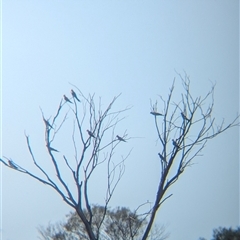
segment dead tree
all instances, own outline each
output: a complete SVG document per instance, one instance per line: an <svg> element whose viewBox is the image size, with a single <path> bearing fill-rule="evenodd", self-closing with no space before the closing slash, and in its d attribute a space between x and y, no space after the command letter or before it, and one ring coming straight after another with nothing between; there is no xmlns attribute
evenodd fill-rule
<svg viewBox="0 0 240 240"><path fill-rule="evenodd" d="M212 115L214 104L214 90L215 86L213 85L210 91L203 97L193 97L190 88L190 81L188 76L183 77L180 75L182 81L183 91L181 95L181 100L177 103L173 101L173 95L175 82L174 80L168 97L166 101L161 97L160 98L163 103L163 110L158 113L157 106L157 102L153 104L150 114L153 115L158 140L160 144L158 155L161 167L159 181L156 193L156 197L150 212L146 214L148 219L148 223L142 239L143 240L147 239L153 224L157 212L165 200L172 196L172 194L168 195L166 194L169 189L179 178L186 168L191 165L194 158L198 156L205 146L208 140L216 137L230 128L237 126L239 126L239 114L233 121L226 125L224 124L224 120L218 125L215 124L215 119ZM206 103L207 107L204 107Z"/></svg>
<svg viewBox="0 0 240 240"><path fill-rule="evenodd" d="M32 160L38 172L37 174L29 171L12 160L6 157L7 160L0 159L2 163L16 171L27 175L52 188L59 194L66 203L74 209L85 226L89 239L94 240L99 239L101 226L105 218L108 205L116 187L123 175L125 170L124 163L130 152L124 157L117 159L113 158L116 148L127 139L127 135L126 131L122 133L120 132L115 133L118 123L125 118L120 115L130 108L128 108L118 111L112 111L113 105L119 96L113 98L113 99L104 111L102 108L101 97L97 106L95 102L94 95L84 96L80 90L76 88L78 91L78 95L71 89L71 98L64 95L58 107L56 114L51 120L45 118L42 111L42 116L44 125L46 150L49 158L48 160L53 168L55 173L51 175L48 170L43 168L35 155L31 145L29 136L25 134L28 149ZM94 218L92 208L92 203L89 198L89 182L93 174L98 167L105 165L105 182L106 184L105 189L106 193L104 207L98 228L93 228L92 222ZM72 141L74 149L74 154L70 157L61 154L61 150L54 145L56 139L61 132L67 118L73 119L73 131L70 139L64 139L62 144ZM75 187L71 189L65 177L67 171Z"/></svg>
<svg viewBox="0 0 240 240"><path fill-rule="evenodd" d="M11 159L7 158L7 160L0 159L1 162L13 170L26 174L35 179L53 188L63 199L68 205L74 208L84 225L89 239L94 240L100 239L101 227L104 221L109 203L116 187L124 172L124 162L129 154L117 162L113 163L113 156L115 151L119 144L126 144L127 136L126 131L123 133L116 132L116 128L119 122L124 119L119 117L127 108L120 111L112 111L113 104L117 101L118 96L113 99L103 112L101 108L102 104L100 98L98 107L95 103L94 96L85 97L78 88L78 96L74 91L70 91L73 97L69 98L65 95L59 106L55 115L52 119L46 119L42 113L43 121L45 128L45 141L46 149L55 173L57 177L50 175L47 170L43 168L35 156L31 146L29 136L25 135L29 152L39 174L35 174L22 167ZM182 78L180 75L182 81L183 89L180 101L176 103L173 98L175 80L173 83L166 101L160 96L164 108L159 112L157 107L157 102L153 105L150 113L153 117L158 141L160 144L159 152L155 154L158 156L160 163L160 178L156 192L156 196L153 206L149 212L141 214L147 222L146 228L141 240L146 240L152 228L157 212L161 205L173 194L167 195L167 191L179 178L186 168L192 164L194 158L200 155L208 140L216 137L220 134L231 128L239 125L239 115L228 124L224 125L224 120L218 125L215 124L215 120L212 116L214 104L214 84L208 93L203 97L193 97L190 88L190 81L188 77ZM89 184L94 172L105 163L106 166L106 195L104 209L100 223L97 228L93 227L94 214L89 196ZM71 139L74 147L74 157L69 157L62 155L60 149L53 144L61 131L68 117L72 117L74 121L72 135ZM74 190L70 189L63 176L66 171L60 167L59 160L63 161L65 169L71 174L71 178L75 185ZM138 211L147 202L139 206L134 213L139 216Z"/></svg>

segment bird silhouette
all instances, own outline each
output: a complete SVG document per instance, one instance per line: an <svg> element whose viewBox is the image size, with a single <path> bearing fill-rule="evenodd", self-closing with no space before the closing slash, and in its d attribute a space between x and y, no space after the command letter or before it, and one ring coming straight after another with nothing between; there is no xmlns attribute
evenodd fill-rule
<svg viewBox="0 0 240 240"><path fill-rule="evenodd" d="M71 89L71 93L74 99L75 98L79 103L80 101L77 96L75 92Z"/></svg>
<svg viewBox="0 0 240 240"><path fill-rule="evenodd" d="M44 123L45 121L46 126L53 129L52 125L47 121L49 120L47 120L44 118L43 117Z"/></svg>
<svg viewBox="0 0 240 240"><path fill-rule="evenodd" d="M179 146L176 141L172 139L172 141L173 145L177 148L179 148Z"/></svg>
<svg viewBox="0 0 240 240"><path fill-rule="evenodd" d="M118 136L116 136L119 141L127 142L125 141L127 140L125 140L121 137L117 135Z"/></svg>
<svg viewBox="0 0 240 240"><path fill-rule="evenodd" d="M163 114L153 111L152 111L149 113L155 116L163 116Z"/></svg>
<svg viewBox="0 0 240 240"><path fill-rule="evenodd" d="M9 166L14 169L18 169L14 162L12 160L8 160Z"/></svg>
<svg viewBox="0 0 240 240"><path fill-rule="evenodd" d="M182 111L181 114L181 115L183 119L189 121L189 120Z"/></svg>
<svg viewBox="0 0 240 240"><path fill-rule="evenodd" d="M96 138L95 137L94 135L91 131L87 130L87 131L88 133L90 137Z"/></svg>
<svg viewBox="0 0 240 240"><path fill-rule="evenodd" d="M158 154L161 160L165 161L165 159L159 152Z"/></svg>
<svg viewBox="0 0 240 240"><path fill-rule="evenodd" d="M71 103L72 103L69 99L69 97L68 99L65 95L63 96L65 101Z"/></svg>

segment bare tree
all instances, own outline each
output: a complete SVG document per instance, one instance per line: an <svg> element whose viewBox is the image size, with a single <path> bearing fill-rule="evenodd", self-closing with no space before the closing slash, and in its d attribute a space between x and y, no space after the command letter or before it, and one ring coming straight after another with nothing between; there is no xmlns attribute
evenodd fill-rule
<svg viewBox="0 0 240 240"><path fill-rule="evenodd" d="M71 89L71 99L64 95L63 100L61 100L55 115L51 120L45 118L42 111L42 116L44 124L46 150L52 166L54 170L54 174L50 174L47 170L42 167L32 149L29 136L25 134L28 148L32 161L38 171L36 174L21 166L9 158L5 157L7 160L0 159L1 162L14 170L27 175L52 188L62 197L65 202L75 210L83 223L89 239L94 240L99 239L100 229L105 217L109 202L114 192L116 187L123 175L125 170L124 162L129 155L130 150L126 157L113 158L116 148L127 139L127 132L115 134L117 124L125 118L120 115L129 109L129 107L119 111L112 111L113 105L119 96L113 98L113 99L104 111L102 108L101 97L97 106L95 102L94 95L84 96L82 92L78 89L78 95ZM105 176L106 192L103 210L98 216L100 218L97 227L93 227L94 214L89 197L89 183L95 170L99 167L104 165L106 173ZM74 148L74 156L70 157L60 154L60 150L53 145L60 134L68 117L73 119L73 131L70 139L63 135L64 140L62 144L66 144L71 140ZM74 190L67 184L66 169L67 169L74 186Z"/></svg>
<svg viewBox="0 0 240 240"><path fill-rule="evenodd" d="M172 194L166 195L167 191L179 178L186 168L192 164L195 157L199 156L201 151L205 146L208 140L216 137L230 128L237 126L239 126L239 115L228 124L224 125L224 120L218 125L215 124L215 119L212 115L214 104L214 90L215 86L213 85L210 91L203 97L194 97L191 92L190 87L190 80L188 76L183 77L179 75L181 79L183 88L183 92L181 95L181 100L177 103L173 101L173 96L175 81L174 79L170 92L166 101L160 96L160 98L163 104L163 111L158 112L157 107L158 103L152 104L151 114L153 115L158 140L160 143L160 147L158 155L161 166L160 178L156 193L156 197L150 212L146 214L148 221L146 229L141 240L146 240L153 225L156 214L163 202L173 195Z"/></svg>
<svg viewBox="0 0 240 240"><path fill-rule="evenodd" d="M32 160L40 174L34 174L6 157L7 161L0 159L2 163L16 171L26 174L39 181L53 188L63 199L68 205L75 209L85 228L89 239L94 240L100 239L101 229L105 219L109 203L116 187L124 172L124 162L130 153L119 161L114 163L113 160L114 152L119 144L126 144L127 136L126 131L120 135L115 134L116 125L124 118L120 118L121 113L127 110L127 108L116 112L112 111L112 107L118 96L113 99L104 111L101 110L102 104L100 98L98 108L95 104L94 95L85 97L78 88L78 96L73 90L71 99L64 95L64 101L60 102L57 112L51 121L46 119L42 113L45 126L45 142L48 155L57 177L55 180L38 162L32 150L29 137L26 135L27 144ZM156 191L156 198L149 212L139 214L140 208L149 202L142 204L135 209L134 213L138 218L141 216L142 221L146 222L146 227L141 238L143 240L149 239L149 235L153 226L156 215L160 207L173 194L167 195L167 190L176 182L187 167L193 165L193 159L198 156L205 146L208 140L216 137L220 134L231 128L239 125L239 115L228 124L224 125L224 120L218 125L215 124L215 120L212 116L214 104L214 84L211 89L205 96L194 97L191 92L189 78L180 76L183 88L183 92L180 96L180 101L176 103L173 99L175 81L174 80L167 99L160 98L163 104L163 110L158 112L158 103L152 104L152 108L150 113L153 117L158 140L160 147L158 154L159 160L161 165L159 182ZM75 155L74 160L64 155L61 158L65 163L64 167L67 168L75 185L74 191L70 189L63 176L63 172L58 161L60 153L59 150L52 146L53 142L66 122L66 119L71 115L74 120L72 138ZM106 193L105 202L99 223L94 228L93 223L95 221L93 207L89 198L89 184L94 172L104 163L106 167ZM134 230L130 232L132 239L140 233ZM70 111L65 113L66 105Z"/></svg>

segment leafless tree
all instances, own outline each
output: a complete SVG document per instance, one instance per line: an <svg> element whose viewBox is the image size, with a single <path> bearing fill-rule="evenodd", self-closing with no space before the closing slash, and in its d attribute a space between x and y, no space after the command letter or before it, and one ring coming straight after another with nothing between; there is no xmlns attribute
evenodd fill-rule
<svg viewBox="0 0 240 240"><path fill-rule="evenodd" d="M116 187L124 172L124 162L129 154L117 162L113 163L113 158L115 150L119 144L126 144L125 141L128 140L126 131L120 135L115 134L116 126L123 118L119 117L127 108L117 112L112 111L113 105L118 97L114 98L104 111L101 110L102 104L100 98L98 108L95 103L94 96L85 97L78 88L78 96L73 90L71 99L64 95L64 99L60 103L57 112L51 121L46 119L43 114L43 121L45 125L45 142L48 155L57 177L55 180L38 162L32 150L29 137L26 135L27 146L33 162L41 175L34 174L10 159L6 158L7 160L0 159L2 163L16 171L26 174L39 181L53 188L63 199L66 203L76 210L77 214L83 223L89 239L94 240L100 239L102 225L106 216L108 205ZM152 108L150 113L153 117L157 135L157 139L160 144L158 155L161 167L159 172L160 176L158 186L156 190L156 198L150 210L145 213L139 213L140 208L149 202L139 205L134 213L144 221L146 227L142 234L141 240L150 239L149 235L153 226L156 215L160 207L172 194L167 195L167 190L176 182L187 167L193 165L193 159L198 156L205 146L208 140L212 139L229 129L239 125L239 115L228 124L226 125L223 120L220 124L215 124L215 119L212 115L214 104L214 84L211 89L205 96L194 97L191 92L189 76L185 75L185 77L180 76L182 82L183 90L179 102L174 102L173 97L175 82L174 80L168 96L165 101L160 95L160 99L163 105L162 110L158 111L158 103L152 104ZM106 166L106 195L105 202L99 223L93 227L94 215L89 195L89 184L94 172L105 163ZM72 138L75 155L74 160L64 155L60 157L60 150L52 146L59 133L70 116L74 119ZM75 185L74 191L68 186L63 176L63 172L58 161L61 158L68 170ZM71 111L66 112L66 107ZM139 232L135 232L136 236Z"/></svg>
<svg viewBox="0 0 240 240"><path fill-rule="evenodd" d="M123 175L125 170L124 162L129 155L131 150L123 157L116 158L114 155L116 148L127 140L127 132L121 133L115 133L118 123L123 120L122 113L128 110L128 108L118 111L113 111L113 106L119 95L112 100L107 106L105 110L102 110L102 102L100 97L97 105L93 95L85 96L77 87L78 95L71 89L72 98L68 98L65 94L59 105L56 114L51 120L45 118L42 111L45 135L45 144L49 159L54 171L50 173L47 169L41 166L40 162L35 155L31 145L29 136L25 134L27 145L32 161L37 169L38 173L34 173L21 166L14 161L6 157L7 160L0 159L2 163L16 171L27 175L52 188L61 196L64 201L76 211L84 225L89 239L94 240L99 239L100 229L105 217L108 206L116 187ZM105 166L105 190L106 192L103 210L98 216L100 219L97 228L93 228L94 214L89 196L90 181L96 169L101 166ZM74 148L74 154L71 158L60 154L60 150L53 146L58 136L61 136L62 144L66 144L71 141ZM61 134L68 118L73 119L73 130L70 139L66 136ZM74 189L68 183L66 177L67 170L73 183Z"/></svg>
<svg viewBox="0 0 240 240"><path fill-rule="evenodd" d="M150 212L146 213L146 218L148 218L148 224L141 240L146 240L148 237L156 215L160 207L172 194L167 195L167 190L176 182L187 167L193 164L193 159L198 156L205 146L208 140L216 137L220 134L231 128L239 125L239 115L228 124L224 124L224 119L219 125L215 124L215 119L212 115L214 104L214 91L215 85L213 85L210 91L203 97L194 97L191 92L190 85L190 80L188 76L183 77L179 75L181 79L183 88L182 94L179 102L174 102L173 97L175 82L174 80L167 99L166 102L160 95L160 99L163 104L163 110L158 113L157 106L158 103L152 104L151 114L153 115L158 141L160 144L158 155L161 166L159 182L156 193L156 197Z"/></svg>

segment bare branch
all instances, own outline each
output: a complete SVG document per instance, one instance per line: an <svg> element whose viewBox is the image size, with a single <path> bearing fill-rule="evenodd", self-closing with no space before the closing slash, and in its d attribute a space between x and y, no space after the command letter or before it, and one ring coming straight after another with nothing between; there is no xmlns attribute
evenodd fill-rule
<svg viewBox="0 0 240 240"><path fill-rule="evenodd" d="M100 97L97 105L95 102L95 94L86 97L79 89L75 87L78 91L71 90L72 98L69 99L67 93L61 100L58 106L56 113L51 120L44 117L43 111L41 110L43 122L44 122L45 142L47 153L50 160L49 162L53 167L57 177L51 176L37 161L32 150L29 137L25 134L28 149L32 161L37 169L43 177L33 174L10 159L8 161L0 160L4 165L18 172L24 173L37 180L53 188L63 199L67 204L74 208L83 222L90 240L96 240L97 236L92 227L93 214L91 203L89 197L89 181L96 168L100 165L106 163L107 176L109 180L106 187L108 193L104 207L105 211L100 222L99 229L104 220L109 202L115 189L123 175L125 169L124 162L131 152L115 165L113 161L114 152L120 144L128 139L126 131L123 135L115 135L116 126L125 118L120 115L130 109L129 107L118 111L112 110L114 104L121 94L113 98L106 108L102 109L102 100ZM74 150L73 156L66 156L63 152L61 164L57 161L59 157L60 148L56 147L54 143L56 138L62 133L63 126L65 125L67 118L73 118L73 128L71 137ZM72 190L67 183L68 181L65 177L66 168L72 176L71 179L75 185L75 189ZM83 206L82 202L84 200L87 212L83 212ZM62 164L67 167L62 169ZM108 136L112 136L110 141ZM74 196L78 196L76 200Z"/></svg>
<svg viewBox="0 0 240 240"><path fill-rule="evenodd" d="M159 208L172 194L165 196L168 189L176 182L187 166L191 166L194 158L200 155L208 140L215 138L215 137L233 127L239 126L239 114L228 124L224 125L224 119L220 125L215 125L215 119L212 115L214 104L214 93L215 85L212 86L209 92L203 96L193 97L190 88L190 79L186 74L184 79L179 73L180 78L182 82L183 92L181 95L181 100L177 103L172 100L175 82L175 78L166 102L160 95L160 99L164 102L163 120L162 125L160 125L155 115L154 123L156 131L161 147L158 155L161 162L160 180L158 185L156 197L150 216L146 230L143 236L142 240L146 240L152 226L156 214ZM209 100L210 102L206 108L203 107ZM156 108L157 101L154 107Z"/></svg>

